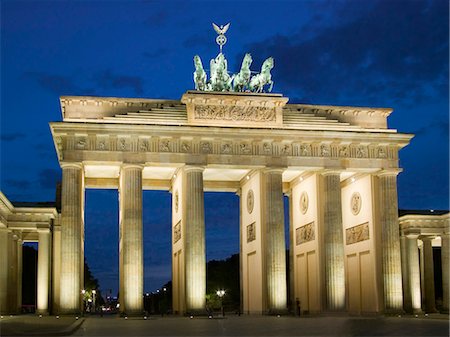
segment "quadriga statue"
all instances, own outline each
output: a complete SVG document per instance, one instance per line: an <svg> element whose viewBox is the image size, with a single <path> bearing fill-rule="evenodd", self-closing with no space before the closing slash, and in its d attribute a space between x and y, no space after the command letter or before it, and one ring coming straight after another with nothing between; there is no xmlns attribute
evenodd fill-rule
<svg viewBox="0 0 450 337"><path fill-rule="evenodd" d="M250 81L249 87L250 91L260 93L258 92L263 92L264 88L265 85L269 85L268 92L271 92L273 87L273 82L271 79L271 75L270 71L274 66L274 61L272 57L269 57L269 58L265 60L261 68L261 73L258 74L252 77Z"/></svg>
<svg viewBox="0 0 450 337"><path fill-rule="evenodd" d="M209 84L208 89L212 91L231 91L231 83L233 79L228 73L227 66L227 61L222 53L219 53L215 59L211 59L210 64L210 80Z"/></svg>
<svg viewBox="0 0 450 337"><path fill-rule="evenodd" d="M204 71L201 59L198 55L194 55L194 61L195 71L193 75L194 79L195 87L196 90L201 90L203 91L207 89L206 87L207 77L206 72Z"/></svg>
<svg viewBox="0 0 450 337"><path fill-rule="evenodd" d="M233 86L233 90L237 92L241 92L247 90L250 80L251 75L250 66L252 62L252 59L251 54L247 53L244 57L241 67L240 72L234 77Z"/></svg>

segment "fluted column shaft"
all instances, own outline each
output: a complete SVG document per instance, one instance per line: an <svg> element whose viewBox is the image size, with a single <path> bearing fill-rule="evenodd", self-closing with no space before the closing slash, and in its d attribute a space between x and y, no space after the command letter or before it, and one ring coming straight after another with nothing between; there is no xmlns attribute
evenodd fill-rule
<svg viewBox="0 0 450 337"><path fill-rule="evenodd" d="M282 186L282 169L268 169L264 171L264 186L263 190L264 206L263 215L265 230L266 271L267 283L267 303L269 312L273 313L287 310L287 295L286 272L286 251L284 231L284 212Z"/></svg>
<svg viewBox="0 0 450 337"><path fill-rule="evenodd" d="M418 235L406 235L406 258L407 282L404 283L405 305L405 311L412 312L416 313L421 311L421 298L420 277L420 273L419 254L418 245L417 241Z"/></svg>
<svg viewBox="0 0 450 337"><path fill-rule="evenodd" d="M0 268L0 314L7 314L9 310L8 305L8 276L9 272L8 251L8 230L0 227L0 266L4 266Z"/></svg>
<svg viewBox="0 0 450 337"><path fill-rule="evenodd" d="M186 192L185 235L186 267L185 271L186 275L186 309L191 312L204 310L206 306L206 260L205 237L204 206L203 175L203 167L188 166L184 168L184 189Z"/></svg>
<svg viewBox="0 0 450 337"><path fill-rule="evenodd" d="M18 313L18 307L17 303L18 293L18 254L17 247L18 237L16 233L13 232L8 234L9 238L8 240L9 254L9 258L8 287L8 294L9 300L8 298L9 313Z"/></svg>
<svg viewBox="0 0 450 337"><path fill-rule="evenodd" d="M17 305L18 313L21 313L22 307L22 288L23 266L23 242L21 238L20 237L17 241L17 301Z"/></svg>
<svg viewBox="0 0 450 337"><path fill-rule="evenodd" d="M384 285L384 300L386 312L399 312L403 310L403 298L400 249L400 242L398 216L397 185L396 180L397 172L390 172L379 175L379 214L382 237L381 241L382 251L382 265Z"/></svg>
<svg viewBox="0 0 450 337"><path fill-rule="evenodd" d="M422 237L423 244L424 268L424 280L425 302L425 312L430 313L436 312L435 299L434 269L433 255L432 244L431 245L432 237Z"/></svg>
<svg viewBox="0 0 450 337"><path fill-rule="evenodd" d="M338 311L345 309L345 281L344 258L343 228L342 221L341 191L340 182L340 176L339 172L326 172L322 174L322 191L321 189L323 204L323 235L324 249L323 254L324 258L325 288L325 310Z"/></svg>
<svg viewBox="0 0 450 337"><path fill-rule="evenodd" d="M143 312L143 284L144 280L143 265L143 237L142 214L142 167L137 165L124 165L121 170L119 195L120 199L120 271L121 275L120 280L122 284L120 286L121 291L120 296L121 311L130 314L138 314Z"/></svg>
<svg viewBox="0 0 450 337"><path fill-rule="evenodd" d="M62 167L62 190L61 231L61 266L60 289L60 312L66 314L80 312L81 306L81 291L83 287L84 255L84 181L82 165L78 164L64 164Z"/></svg>
<svg viewBox="0 0 450 337"><path fill-rule="evenodd" d="M38 231L39 241L38 251L37 282L37 313L42 314L49 314L49 298L50 276L51 247L51 237L49 229L43 229Z"/></svg>
<svg viewBox="0 0 450 337"><path fill-rule="evenodd" d="M442 312L449 313L449 298L450 294L449 289L449 275L450 253L449 245L450 243L450 233L446 233L441 236L441 252L442 274L443 300L442 307Z"/></svg>

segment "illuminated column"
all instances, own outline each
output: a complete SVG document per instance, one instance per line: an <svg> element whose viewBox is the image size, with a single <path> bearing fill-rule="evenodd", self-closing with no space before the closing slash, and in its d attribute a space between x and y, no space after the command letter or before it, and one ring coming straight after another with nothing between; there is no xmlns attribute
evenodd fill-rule
<svg viewBox="0 0 450 337"><path fill-rule="evenodd" d="M122 166L120 177L119 195L120 201L120 257L121 277L120 310L130 315L142 313L143 309L143 237L142 214L142 166L127 164Z"/></svg>
<svg viewBox="0 0 450 337"><path fill-rule="evenodd" d="M322 173L321 182L322 182L320 191L322 200L323 214L323 241L324 245L323 249L324 253L325 291L325 310L332 311L338 311L345 310L345 281L344 258L343 232L340 178L340 173L336 171L327 171Z"/></svg>
<svg viewBox="0 0 450 337"><path fill-rule="evenodd" d="M81 306L81 291L83 287L82 278L84 266L84 179L82 165L78 163L61 163L62 171L62 200L61 223L61 264L60 287L60 312L64 314L76 313L80 312Z"/></svg>
<svg viewBox="0 0 450 337"><path fill-rule="evenodd" d="M58 216L54 221L53 226L52 249L53 247L52 256L52 261L51 265L52 269L52 297L52 313L55 314L59 313L60 295L60 289L61 257L61 231L60 220Z"/></svg>
<svg viewBox="0 0 450 337"><path fill-rule="evenodd" d="M450 252L449 248L450 234L446 233L441 236L441 252L442 274L443 298L442 308L442 312L447 313L449 312L449 295L450 297L449 288L449 276Z"/></svg>
<svg viewBox="0 0 450 337"><path fill-rule="evenodd" d="M431 241L432 241L433 237L422 237L421 239L423 242L424 267L424 280L425 302L425 311L428 313L432 313L436 312L435 299L434 269L433 260L433 253Z"/></svg>
<svg viewBox="0 0 450 337"><path fill-rule="evenodd" d="M419 253L417 239L419 234L408 234L405 238L405 250L406 256L405 260L406 268L406 276L404 284L405 308L406 311L416 313L421 312L421 299L420 276Z"/></svg>
<svg viewBox="0 0 450 337"><path fill-rule="evenodd" d="M14 232L9 232L8 235L8 251L9 249L8 256L9 267L8 276L8 305L10 313L17 313L17 309L18 281L18 268L17 247L18 235Z"/></svg>
<svg viewBox="0 0 450 337"><path fill-rule="evenodd" d="M186 310L189 312L204 311L206 306L206 261L205 238L204 207L203 176L204 167L186 166L184 169L185 178L184 182L186 196L185 200L186 204L185 210L186 214L185 231L185 250L186 254L185 258L186 288Z"/></svg>
<svg viewBox="0 0 450 337"><path fill-rule="evenodd" d="M386 312L399 312L403 310L403 298L401 266L400 243L398 216L397 187L396 178L398 171L386 171L378 175L379 189L379 197L378 202L379 216L382 236L381 241L382 261L382 265L384 285L384 300Z"/></svg>
<svg viewBox="0 0 450 337"><path fill-rule="evenodd" d="M49 305L48 307L49 299L50 275L51 249L51 240L50 229L38 229L39 242L38 249L37 282L37 313L42 314L49 314Z"/></svg>
<svg viewBox="0 0 450 337"><path fill-rule="evenodd" d="M0 228L0 266L2 266L0 269L0 314L6 314L9 312L8 307L8 273L9 269L8 254L8 230L5 228Z"/></svg>
<svg viewBox="0 0 450 337"><path fill-rule="evenodd" d="M23 264L23 242L20 236L17 241L17 307L18 313L21 313L22 307L22 286Z"/></svg>
<svg viewBox="0 0 450 337"><path fill-rule="evenodd" d="M264 202L263 213L263 229L265 226L266 240L265 244L266 256L267 298L267 306L269 313L283 312L287 310L286 264L286 251L284 231L284 212L282 186L282 169L264 169L263 202Z"/></svg>

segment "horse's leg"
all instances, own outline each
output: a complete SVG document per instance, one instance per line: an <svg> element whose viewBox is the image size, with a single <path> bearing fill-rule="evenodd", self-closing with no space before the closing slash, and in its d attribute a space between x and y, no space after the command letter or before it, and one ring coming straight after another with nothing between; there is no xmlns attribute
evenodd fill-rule
<svg viewBox="0 0 450 337"><path fill-rule="evenodd" d="M269 86L268 92L271 92L272 91L274 82L271 80L270 80L269 84L270 82L270 88Z"/></svg>

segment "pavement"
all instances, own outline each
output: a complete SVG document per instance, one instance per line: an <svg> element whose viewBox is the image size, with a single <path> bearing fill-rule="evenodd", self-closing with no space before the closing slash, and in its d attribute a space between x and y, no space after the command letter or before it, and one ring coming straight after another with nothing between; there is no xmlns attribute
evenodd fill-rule
<svg viewBox="0 0 450 337"><path fill-rule="evenodd" d="M427 316L421 315L417 317L411 316L393 317L379 316L366 317L358 316L305 316L301 317L285 316L240 316L230 315L209 319L205 317L194 317L194 318L174 316L151 316L146 319L142 317L135 317L121 318L117 316L88 316L77 320L73 317L62 317L58 319L53 316L42 317L34 316L23 316L5 317L0 320L0 336L412 336L449 336L449 315L432 314Z"/></svg>

